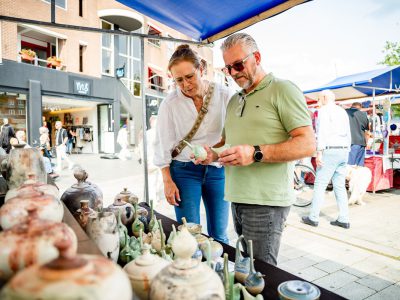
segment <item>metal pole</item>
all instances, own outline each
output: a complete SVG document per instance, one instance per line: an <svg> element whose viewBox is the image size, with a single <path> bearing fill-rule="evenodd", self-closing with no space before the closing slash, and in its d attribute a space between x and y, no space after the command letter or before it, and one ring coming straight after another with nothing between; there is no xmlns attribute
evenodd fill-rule
<svg viewBox="0 0 400 300"><path fill-rule="evenodd" d="M55 0L51 0L51 23L55 23L55 11L56 7L55 4Z"/></svg>
<svg viewBox="0 0 400 300"><path fill-rule="evenodd" d="M146 106L147 108L145 93L145 83L144 79L145 75L144 50L144 45L145 41L143 37L140 38L141 50L141 68L142 72L141 77L141 85L142 107L142 126L143 156L143 160L144 182L144 198L147 204L149 204L148 179L147 153L147 137L146 133L147 131L147 115Z"/></svg>
<svg viewBox="0 0 400 300"><path fill-rule="evenodd" d="M376 116L375 99L375 89L373 89L373 97L372 101L373 105L373 126L372 130L373 134L373 144L372 142L373 157L375 156L375 137L376 133L375 128L376 123L375 120ZM375 194L376 189L375 182L376 182L374 177L373 182L373 193ZM375 161L373 158L373 163Z"/></svg>

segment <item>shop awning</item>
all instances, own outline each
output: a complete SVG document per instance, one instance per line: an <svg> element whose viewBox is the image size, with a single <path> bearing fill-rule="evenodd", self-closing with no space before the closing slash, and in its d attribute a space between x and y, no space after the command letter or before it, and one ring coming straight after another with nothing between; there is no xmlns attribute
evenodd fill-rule
<svg viewBox="0 0 400 300"><path fill-rule="evenodd" d="M373 92L375 88L375 96L392 94L396 93L400 93L400 66L393 66L375 70L356 74L340 77L322 86L315 89L304 91L305 96L311 99L317 99L319 92L326 89L332 90L336 96L336 100L340 100L361 98L373 96Z"/></svg>
<svg viewBox="0 0 400 300"><path fill-rule="evenodd" d="M196 40L210 42L220 39L232 33L243 29L265 19L269 18L300 4L311 0L272 0L254 1L232 0L203 0L199 1L187 0L167 0L159 1L155 0L151 1L133 0L118 0L118 1L131 8L176 30L183 33Z"/></svg>

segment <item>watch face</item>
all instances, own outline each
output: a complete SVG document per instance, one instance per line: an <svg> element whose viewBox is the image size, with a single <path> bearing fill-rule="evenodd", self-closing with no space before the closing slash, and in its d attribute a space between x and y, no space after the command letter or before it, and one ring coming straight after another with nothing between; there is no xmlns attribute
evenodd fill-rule
<svg viewBox="0 0 400 300"><path fill-rule="evenodd" d="M254 159L257 161L261 161L263 157L263 153L260 151L256 151L254 154Z"/></svg>

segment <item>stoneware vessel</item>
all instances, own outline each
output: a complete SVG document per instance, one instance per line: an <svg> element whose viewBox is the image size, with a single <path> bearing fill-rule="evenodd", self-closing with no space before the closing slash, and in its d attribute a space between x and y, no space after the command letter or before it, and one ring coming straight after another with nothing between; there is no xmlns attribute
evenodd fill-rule
<svg viewBox="0 0 400 300"><path fill-rule="evenodd" d="M264 277L261 273L256 271L254 267L253 252L252 240L248 240L248 247L250 254L250 271L245 281L245 287L252 295L256 295L261 293L263 291L265 284Z"/></svg>
<svg viewBox="0 0 400 300"><path fill-rule="evenodd" d="M119 247L122 249L121 250L119 254L119 262L123 264L124 265L130 262L140 255L140 251L138 250L136 250L130 247L129 238L128 234L126 232L125 236L124 247Z"/></svg>
<svg viewBox="0 0 400 300"><path fill-rule="evenodd" d="M190 222L187 222L186 218L184 217L182 217L182 224L178 226L178 230L181 230L183 226L187 226L186 227L190 233L194 235L201 234L202 230L202 226L203 225Z"/></svg>
<svg viewBox="0 0 400 300"><path fill-rule="evenodd" d="M102 253L108 258L116 262L118 261L120 245L119 244L119 234L117 228L117 221L113 212L109 211L102 211L94 217L90 217L86 229L88 235L97 245Z"/></svg>
<svg viewBox="0 0 400 300"><path fill-rule="evenodd" d="M117 224L117 228L119 235L120 244L120 248L121 250L124 246L125 247L127 241L129 243L130 238L128 234L128 230L126 226L122 223L121 218L121 211L118 210ZM127 240L126 238L127 236Z"/></svg>
<svg viewBox="0 0 400 300"><path fill-rule="evenodd" d="M134 221L135 215L134 211L134 207L133 205L129 203L124 201L122 197L121 197L119 193L115 198L113 203L109 206L108 205L108 209L114 211L114 212L118 217L118 212L121 212L121 219L122 223L126 226L129 226Z"/></svg>
<svg viewBox="0 0 400 300"><path fill-rule="evenodd" d="M241 253L240 247L241 241L245 242L244 237L242 234L238 239L236 245L235 265L234 269L235 273L235 279L239 282L243 284L244 284L245 281L250 271L250 258L248 257L243 257Z"/></svg>
<svg viewBox="0 0 400 300"><path fill-rule="evenodd" d="M123 269L127 273L131 283L132 288L135 293L140 299L145 300L149 299L150 286L153 278L164 268L171 263L166 260L156 255L150 254L150 247L147 243L143 245L142 255L138 257L133 261L127 264Z"/></svg>
<svg viewBox="0 0 400 300"><path fill-rule="evenodd" d="M89 206L89 200L80 200L81 207L75 212L74 216L75 218L84 230L85 230L90 216L95 217L96 217L97 212L96 212L92 209Z"/></svg>
<svg viewBox="0 0 400 300"><path fill-rule="evenodd" d="M284 300L318 300L320 297L320 290L314 285L308 282L303 281L299 280L290 280L292 281L287 281L280 284L278 288L279 299Z"/></svg>
<svg viewBox="0 0 400 300"><path fill-rule="evenodd" d="M214 261L223 254L223 248L221 244L211 238L209 238L210 250L210 258L213 262ZM204 242L200 244L200 248L204 256L206 257L207 247L207 243L204 243Z"/></svg>
<svg viewBox="0 0 400 300"><path fill-rule="evenodd" d="M76 254L77 248L77 238L73 230L67 225L62 223L38 219L36 209L33 208L27 211L29 214L27 222L18 224L9 229L0 232L0 278L8 278L16 272L33 264L42 264L50 261L58 257L59 253L55 243L65 240L69 240L68 248L64 249L68 254L72 255Z"/></svg>
<svg viewBox="0 0 400 300"><path fill-rule="evenodd" d="M8 229L15 225L27 222L28 218L28 208L36 208L38 218L45 220L48 220L56 222L61 222L63 217L64 211L62 203L55 197L49 194L45 194L31 186L25 190L23 194L10 199L0 208L0 224L3 229Z"/></svg>
<svg viewBox="0 0 400 300"><path fill-rule="evenodd" d="M17 188L22 185L25 181L29 179L27 175L33 174L38 182L47 183L47 175L40 151L34 148L16 148L11 150L8 156L2 163L2 173L6 180L10 190Z"/></svg>
<svg viewBox="0 0 400 300"><path fill-rule="evenodd" d="M185 144L190 147L195 158L196 159L205 160L207 157L207 152L202 146L198 145L191 144L188 142L184 140L183 141Z"/></svg>
<svg viewBox="0 0 400 300"><path fill-rule="evenodd" d="M135 219L131 226L133 235L136 237L139 237L140 231L141 229L142 231L144 230L144 226L143 222L139 219L139 215L138 208L137 204L135 204Z"/></svg>
<svg viewBox="0 0 400 300"><path fill-rule="evenodd" d="M181 300L185 299L225 299L224 288L221 280L217 274L206 264L191 258L195 251L197 246L196 240L184 226L173 241L172 248L175 254L175 258L174 262L163 269L155 276L151 284L150 293L150 299L155 300L162 299L166 299L166 295L171 295L171 299Z"/></svg>
<svg viewBox="0 0 400 300"><path fill-rule="evenodd" d="M61 199L65 204L72 214L76 212L80 207L80 200L89 200L89 207L96 211L102 210L103 204L103 195L101 191L98 186L85 180L89 177L88 176L87 172L83 169L79 167L74 167L74 177L79 181L66 190L61 197Z"/></svg>
<svg viewBox="0 0 400 300"><path fill-rule="evenodd" d="M64 252L65 248L69 247L66 242L57 244L60 253L60 257L44 265L34 265L16 274L8 283L2 291L0 295L0 299L5 300L15 300L13 299L26 300L36 299L45 300L77 299L84 300L109 300L113 299L124 300L132 300L133 295L130 283L127 275L120 267L104 257L93 255L84 255L72 256Z"/></svg>

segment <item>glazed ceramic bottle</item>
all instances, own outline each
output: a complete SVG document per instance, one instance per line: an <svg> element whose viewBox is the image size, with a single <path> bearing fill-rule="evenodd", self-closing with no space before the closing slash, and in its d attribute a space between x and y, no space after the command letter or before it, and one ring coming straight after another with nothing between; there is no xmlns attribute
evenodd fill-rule
<svg viewBox="0 0 400 300"><path fill-rule="evenodd" d="M113 204L112 204L107 208L115 212L116 215L118 215L118 212L121 212L121 218L122 222L125 226L129 226L133 221L135 217L135 210L133 205L129 203L124 201L122 196L121 198L120 194L118 194L115 198Z"/></svg>
<svg viewBox="0 0 400 300"><path fill-rule="evenodd" d="M253 247L252 240L248 240L248 247L250 254L250 271L245 281L245 287L251 294L255 295L259 294L263 291L265 284L264 277L261 273L256 271L254 267L253 251Z"/></svg>
<svg viewBox="0 0 400 300"><path fill-rule="evenodd" d="M124 246L125 247L127 241L129 244L130 238L128 234L128 230L126 226L122 223L121 218L121 211L118 210L117 225L118 232L120 241L120 248L121 250ZM127 236L127 240L126 238Z"/></svg>
<svg viewBox="0 0 400 300"><path fill-rule="evenodd" d="M89 200L80 200L81 208L76 211L74 215L75 218L81 226L83 230L85 230L90 216L95 217L97 213L92 209L89 206Z"/></svg>
<svg viewBox="0 0 400 300"><path fill-rule="evenodd" d="M144 230L144 224L140 221L139 217L138 208L137 204L135 204L135 219L133 223L132 224L132 232L135 237L139 237L140 231L140 230Z"/></svg>
<svg viewBox="0 0 400 300"><path fill-rule="evenodd" d="M241 255L240 246L242 240L245 241L243 235L241 235L238 239L236 245L235 266L234 268L235 272L235 279L243 285L250 271L250 258L248 257L244 257Z"/></svg>

